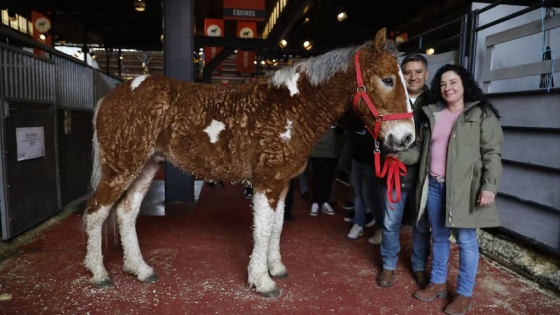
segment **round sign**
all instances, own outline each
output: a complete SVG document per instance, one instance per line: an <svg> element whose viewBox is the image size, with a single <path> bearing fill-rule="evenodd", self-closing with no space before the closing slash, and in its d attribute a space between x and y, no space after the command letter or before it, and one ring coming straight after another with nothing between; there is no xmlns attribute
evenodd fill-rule
<svg viewBox="0 0 560 315"><path fill-rule="evenodd" d="M212 24L207 28L207 32L208 36L214 37L218 37L221 36L221 30L219 26L214 24Z"/></svg>
<svg viewBox="0 0 560 315"><path fill-rule="evenodd" d="M43 17L40 17L36 19L35 23L35 27L39 33L46 33L50 28L50 22L47 18Z"/></svg>
<svg viewBox="0 0 560 315"><path fill-rule="evenodd" d="M240 30L239 37L244 38L253 38L254 36L253 31L252 29L248 27L245 27Z"/></svg>

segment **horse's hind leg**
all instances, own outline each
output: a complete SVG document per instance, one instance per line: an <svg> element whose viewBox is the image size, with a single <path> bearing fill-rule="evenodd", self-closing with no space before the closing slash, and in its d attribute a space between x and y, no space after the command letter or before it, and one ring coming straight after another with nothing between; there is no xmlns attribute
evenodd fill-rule
<svg viewBox="0 0 560 315"><path fill-rule="evenodd" d="M89 269L93 275L90 281L96 288L104 288L111 287L113 283L103 264L102 243L102 230L103 224L109 213L113 205L120 197L124 189L124 185L117 184L118 181L110 180L104 175L100 181L93 195L89 198L84 219L86 232L88 237L87 244L87 251L84 263L87 269Z"/></svg>
<svg viewBox="0 0 560 315"><path fill-rule="evenodd" d="M289 184L283 191L281 195L273 217L273 223L270 237L269 241L268 252L268 268L271 276L279 278L287 278L288 274L287 270L285 266L281 260L280 247L280 240L284 219L284 214L285 198L289 188Z"/></svg>
<svg viewBox="0 0 560 315"><path fill-rule="evenodd" d="M124 271L134 274L141 281L147 283L155 282L159 279L153 268L146 263L142 256L139 245L135 225L142 201L146 194L163 159L157 156L147 162L139 176L133 181L126 194L121 200L117 206L117 217L124 254L124 263L123 267Z"/></svg>
<svg viewBox="0 0 560 315"><path fill-rule="evenodd" d="M253 251L251 255L248 267L248 280L250 287L255 286L257 291L262 295L266 297L276 297L280 295L280 291L277 288L273 280L269 276L267 264L269 244L271 234L274 221L275 212L270 204L269 199L273 198L276 199L280 194L279 192L275 194L261 187L255 186L253 195L254 229L253 233L254 243Z"/></svg>

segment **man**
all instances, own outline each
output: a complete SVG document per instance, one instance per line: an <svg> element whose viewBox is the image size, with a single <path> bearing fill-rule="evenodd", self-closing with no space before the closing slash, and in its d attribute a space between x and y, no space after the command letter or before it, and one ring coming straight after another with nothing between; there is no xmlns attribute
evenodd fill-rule
<svg viewBox="0 0 560 315"><path fill-rule="evenodd" d="M382 287L392 286L400 248L400 230L407 199L414 200L413 194L419 165L406 165L407 173L401 180L401 199L396 203L392 203L387 196L387 189L386 182L382 180L380 190L381 206L384 213L381 246L381 254L384 268L377 278L377 284ZM425 85L429 74L425 57L419 54L409 54L402 60L401 66L413 111L416 130L417 135L423 118L421 108L429 103L429 88ZM425 215L417 221L414 215L412 246L412 266L414 277L418 286L423 289L428 282L426 268L430 247L430 232L429 223ZM382 155L397 157L393 152L382 149ZM393 192L393 199L396 199L396 192ZM413 209L413 213L417 214L417 209ZM375 241L370 239L370 243Z"/></svg>

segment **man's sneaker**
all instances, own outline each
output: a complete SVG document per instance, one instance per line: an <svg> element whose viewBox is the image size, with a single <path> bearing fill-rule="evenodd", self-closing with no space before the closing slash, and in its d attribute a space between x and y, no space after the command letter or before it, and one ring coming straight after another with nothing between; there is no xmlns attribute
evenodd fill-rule
<svg viewBox="0 0 560 315"><path fill-rule="evenodd" d="M244 195L246 199L252 199L253 193L253 189L250 187L246 187L248 188L244 188Z"/></svg>
<svg viewBox="0 0 560 315"><path fill-rule="evenodd" d="M354 240L363 235L363 228L360 226L356 224L354 224L349 232L347 236L348 239L350 239Z"/></svg>
<svg viewBox="0 0 560 315"><path fill-rule="evenodd" d="M321 207L322 212L328 215L334 215L335 213L330 204L328 203L323 203L322 208Z"/></svg>
<svg viewBox="0 0 560 315"><path fill-rule="evenodd" d="M379 230L375 231L374 236L368 239L368 243L376 245L381 244L382 240L382 229L377 229Z"/></svg>
<svg viewBox="0 0 560 315"><path fill-rule="evenodd" d="M375 226L376 221L374 217L372 212L367 212L365 216L365 227L367 227L368 228L373 226L374 224Z"/></svg>
<svg viewBox="0 0 560 315"><path fill-rule="evenodd" d="M353 210L354 208L354 203L350 201L349 201L345 203L342 208L346 210Z"/></svg>
<svg viewBox="0 0 560 315"><path fill-rule="evenodd" d="M313 203L311 208L310 215L313 216L317 216L318 214L319 205L317 203Z"/></svg>
<svg viewBox="0 0 560 315"><path fill-rule="evenodd" d="M344 220L346 222L351 223L353 222L354 214L356 212L352 211L349 211L348 214L345 215Z"/></svg>

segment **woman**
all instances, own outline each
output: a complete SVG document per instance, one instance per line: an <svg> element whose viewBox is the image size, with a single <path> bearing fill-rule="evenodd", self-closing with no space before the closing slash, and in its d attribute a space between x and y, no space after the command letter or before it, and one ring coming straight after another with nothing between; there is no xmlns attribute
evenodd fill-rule
<svg viewBox="0 0 560 315"><path fill-rule="evenodd" d="M416 199L419 217L427 210L432 232L432 267L430 283L425 289L415 292L414 296L421 300L428 301L446 296L447 292L446 280L450 247L449 239L452 228L457 239L460 255L457 294L444 311L448 314L465 314L472 306L472 293L475 283L479 257L476 228L495 227L501 225L494 201L502 174L501 155L501 147L503 140L503 133L500 125L498 112L487 99L468 71L460 66L447 64L437 71L431 85L432 104L422 108L427 118L420 128L415 145L406 151L399 152L398 157L405 164L412 164L420 160Z"/></svg>

